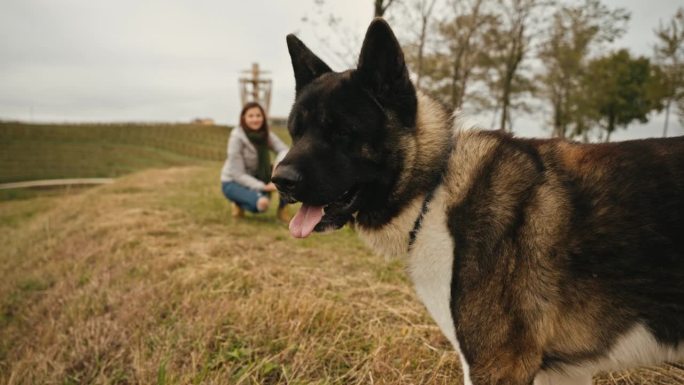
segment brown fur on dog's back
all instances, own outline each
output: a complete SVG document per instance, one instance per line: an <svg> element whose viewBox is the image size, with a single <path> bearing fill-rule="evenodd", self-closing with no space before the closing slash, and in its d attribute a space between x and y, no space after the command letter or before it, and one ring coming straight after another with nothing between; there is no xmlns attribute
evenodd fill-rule
<svg viewBox="0 0 684 385"><path fill-rule="evenodd" d="M684 214L684 138L661 140L656 139L607 144L587 145L555 140L535 140L515 139L502 133L467 131L457 137L444 182L450 196L449 225L455 244L451 307L462 351L468 362L477 363L471 370L471 379L494 383L500 378L515 378L518 383L529 383L537 367L549 367L595 359L608 350L617 338L638 322L645 322L661 344L675 344L684 338L681 326L684 322L684 258L684 230L681 225Z"/></svg>

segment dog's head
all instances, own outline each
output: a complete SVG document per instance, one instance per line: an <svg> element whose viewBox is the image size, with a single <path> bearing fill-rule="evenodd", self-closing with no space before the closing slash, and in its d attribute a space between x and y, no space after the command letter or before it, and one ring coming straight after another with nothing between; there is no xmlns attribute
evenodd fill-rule
<svg viewBox="0 0 684 385"><path fill-rule="evenodd" d="M352 219L355 213L371 210L373 205L383 205L398 174L402 161L398 145L402 136L411 135L415 127L417 103L415 90L410 80L402 51L391 29L383 19L375 19L369 27L362 46L357 68L343 72L335 72L293 35L286 36L296 81L296 99L289 116L288 127L294 145L274 171L273 179L282 197L292 202L302 202L302 207L290 223L290 231L294 237L307 237L311 232L339 228Z"/></svg>

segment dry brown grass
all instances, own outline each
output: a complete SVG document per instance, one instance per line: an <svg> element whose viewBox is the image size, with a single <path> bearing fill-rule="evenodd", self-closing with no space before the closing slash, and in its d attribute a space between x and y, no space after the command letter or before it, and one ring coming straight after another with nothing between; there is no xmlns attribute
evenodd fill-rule
<svg viewBox="0 0 684 385"><path fill-rule="evenodd" d="M276 223L272 215L233 222L216 183L217 167L147 171L77 195L40 197L20 201L0 202L0 346L0 383L15 384L123 383L282 384L461 384L461 376L457 357L415 297L399 263L389 263L369 253L349 230L298 242L289 238L285 227ZM598 384L684 384L684 369L671 366L598 377Z"/></svg>

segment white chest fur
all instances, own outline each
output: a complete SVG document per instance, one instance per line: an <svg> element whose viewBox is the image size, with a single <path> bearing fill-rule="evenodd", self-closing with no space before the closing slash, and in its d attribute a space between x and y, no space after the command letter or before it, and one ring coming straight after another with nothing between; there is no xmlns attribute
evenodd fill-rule
<svg viewBox="0 0 684 385"><path fill-rule="evenodd" d="M412 246L408 259L409 274L414 284L416 292L432 317L459 354L464 375L464 380L466 385L470 384L468 365L460 350L450 306L454 248L454 242L448 231L445 202L445 194L440 187L436 192L422 220L421 227Z"/></svg>
<svg viewBox="0 0 684 385"><path fill-rule="evenodd" d="M443 189L439 188L435 192L426 212L423 217L421 225L407 259L409 273L419 297L444 334L456 348L458 344L450 308L451 282L453 260L453 242L448 232L446 218ZM358 232L360 236L375 252L390 258L406 258L409 244L409 234L420 212L424 197L419 197L409 204L407 209L381 229L375 229L371 230L360 228Z"/></svg>
<svg viewBox="0 0 684 385"><path fill-rule="evenodd" d="M438 190L430 203L427 211L423 217L420 230L417 234L408 259L409 274L415 286L416 292L442 331L455 347L457 344L453 320L450 308L451 285L453 261L453 241L448 232L445 211L443 207L443 193Z"/></svg>
<svg viewBox="0 0 684 385"><path fill-rule="evenodd" d="M445 196L443 189L439 188L435 192L426 212L423 217L422 223L407 259L408 270L417 294L441 330L459 354L464 374L465 385L470 385L468 364L461 353L450 308L451 288L454 244L447 227ZM390 258L405 257L408 246L408 235L418 217L424 198L420 197L409 203L409 207L390 223L377 230L358 229L359 236L376 252Z"/></svg>

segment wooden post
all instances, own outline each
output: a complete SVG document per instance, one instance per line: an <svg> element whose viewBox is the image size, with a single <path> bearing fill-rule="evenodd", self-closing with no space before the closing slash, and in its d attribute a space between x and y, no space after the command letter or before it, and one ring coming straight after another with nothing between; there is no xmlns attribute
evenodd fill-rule
<svg viewBox="0 0 684 385"><path fill-rule="evenodd" d="M272 80L261 76L269 72L260 70L259 63L253 63L251 70L241 71L252 76L246 77L242 77L239 79L240 89L240 94L242 105L254 101L259 103L264 109L267 115L269 114L271 97Z"/></svg>

